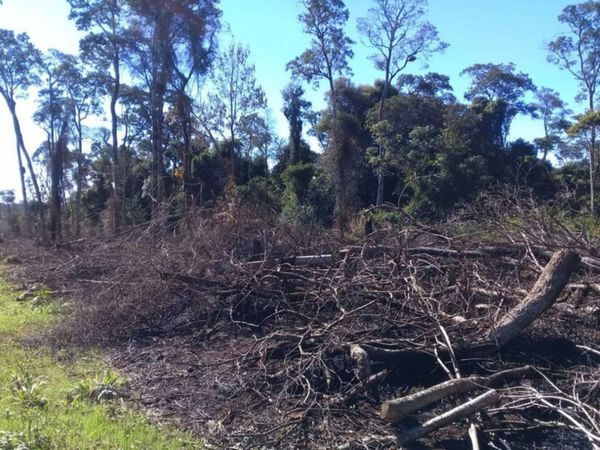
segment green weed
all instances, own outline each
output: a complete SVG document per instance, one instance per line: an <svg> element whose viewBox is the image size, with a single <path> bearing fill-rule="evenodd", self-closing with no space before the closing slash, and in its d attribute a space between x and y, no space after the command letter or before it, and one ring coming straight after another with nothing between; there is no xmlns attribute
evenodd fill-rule
<svg viewBox="0 0 600 450"><path fill-rule="evenodd" d="M57 320L59 312L56 301L42 302L34 308L30 301L17 302L18 293L13 292L8 284L2 280L0 272L0 450L88 450L111 449L136 450L167 450L202 449L203 445L189 434L175 429L151 424L144 415L134 410L124 401L114 402L104 401L110 398L120 398L124 389L124 379L115 371L110 369L105 358L100 351L69 349L62 351L38 344L34 347L23 345L24 339L42 335Z"/></svg>
<svg viewBox="0 0 600 450"><path fill-rule="evenodd" d="M45 382L41 377L34 377L31 372L24 368L22 365L18 364L16 369L14 369L11 377L12 385L10 389L14 401L24 408L35 408L33 407L43 408L47 405L47 401L41 392L41 388Z"/></svg>
<svg viewBox="0 0 600 450"><path fill-rule="evenodd" d="M71 389L67 395L67 399L70 403L74 403L86 400L92 402L99 403L123 398L122 390L125 383L122 377L114 371L106 368L100 375L80 381Z"/></svg>

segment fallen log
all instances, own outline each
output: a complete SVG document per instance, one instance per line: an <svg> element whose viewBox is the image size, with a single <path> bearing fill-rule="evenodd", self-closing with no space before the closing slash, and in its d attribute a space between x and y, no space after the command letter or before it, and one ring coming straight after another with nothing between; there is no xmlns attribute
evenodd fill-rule
<svg viewBox="0 0 600 450"><path fill-rule="evenodd" d="M555 253L531 290L521 303L506 314L500 321L485 337L481 342L470 345L464 345L455 349L455 353L459 359L477 356L483 357L490 354L506 345L555 303L567 284L572 273L576 270L580 260L580 256L568 250ZM432 367L437 364L435 355L415 349L395 349L385 348L367 343L360 343L361 347L365 350L372 361L380 361L397 366L416 366L424 369L428 366ZM448 351L440 351L439 356L446 359L449 355Z"/></svg>
<svg viewBox="0 0 600 450"><path fill-rule="evenodd" d="M387 420L399 420L427 406L452 395L461 394L485 387L492 387L503 381L511 379L519 379L531 373L533 369L529 366L519 368L511 369L499 372L486 377L479 376L475 376L447 381L410 395L384 402L381 407L381 418Z"/></svg>
<svg viewBox="0 0 600 450"><path fill-rule="evenodd" d="M525 299L502 318L497 326L489 332L484 340L485 344L494 344L496 348L501 348L517 336L535 320L554 304L566 286L572 273L576 270L581 259L579 255L571 251L563 250L554 254L535 284Z"/></svg>
<svg viewBox="0 0 600 450"><path fill-rule="evenodd" d="M400 444L405 444L414 441L450 424L481 411L497 402L500 398L500 394L495 390L491 390L467 402L440 415L428 421L417 427L411 429L402 434L398 440Z"/></svg>

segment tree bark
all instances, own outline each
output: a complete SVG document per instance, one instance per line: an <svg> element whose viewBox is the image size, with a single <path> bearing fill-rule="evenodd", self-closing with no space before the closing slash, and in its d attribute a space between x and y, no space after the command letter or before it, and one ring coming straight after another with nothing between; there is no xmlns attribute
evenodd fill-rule
<svg viewBox="0 0 600 450"><path fill-rule="evenodd" d="M519 368L506 370L486 377L478 376L450 380L423 390L416 393L392 400L384 402L381 407L381 418L388 420L399 420L423 408L452 395L467 393L485 387L491 387L504 380L511 379L518 379L530 374L533 369L529 366Z"/></svg>
<svg viewBox="0 0 600 450"><path fill-rule="evenodd" d="M496 390L491 390L465 403L430 420L419 426L409 430L400 436L399 443L409 443L425 436L437 430L461 419L467 417L492 405L500 399L500 395Z"/></svg>
<svg viewBox="0 0 600 450"><path fill-rule="evenodd" d="M151 102L152 108L151 112L152 128L152 146L153 160L152 169L155 187L155 194L153 212L153 216L157 216L160 212L162 204L164 200L165 186L164 171L164 100L166 93L168 77L169 58L168 51L165 47L168 41L168 32L170 24L168 18L161 17L156 20L154 27L152 56L153 60L151 87Z"/></svg>
<svg viewBox="0 0 600 450"><path fill-rule="evenodd" d="M77 114L77 139L78 137L77 146L77 151L76 166L77 166L76 181L75 216L75 237L79 238L81 234L81 210L82 196L83 176L82 172L83 158L83 142L81 117L79 111Z"/></svg>
<svg viewBox="0 0 600 450"><path fill-rule="evenodd" d="M118 136L118 117L116 107L120 94L120 59L119 50L115 44L113 61L114 81L113 89L111 94L110 111L111 115L112 157L112 168L111 172L112 178L112 229L113 233L117 233L121 226L120 221L121 214L120 209L120 191L121 181L119 175L119 159Z"/></svg>
<svg viewBox="0 0 600 450"><path fill-rule="evenodd" d="M8 102L9 104L9 108L13 121L17 141L17 145L25 158L27 163L38 204L38 214L40 222L40 233L43 240L46 240L46 227L45 212L40 189L30 156L26 149L19 120L16 111L16 103L12 100Z"/></svg>
<svg viewBox="0 0 600 450"><path fill-rule="evenodd" d="M25 214L26 225L28 233L32 233L32 227L31 212L29 208L28 202L27 191L25 181L25 175L26 171L23 165L21 152L19 143L17 141L16 148L18 160L19 172L23 202L23 206Z"/></svg>
<svg viewBox="0 0 600 450"><path fill-rule="evenodd" d="M579 255L570 251L560 251L553 256L527 297L504 317L500 322L488 335L485 340L494 344L497 348L501 348L513 339L553 305L567 284L571 275L576 269L581 259Z"/></svg>

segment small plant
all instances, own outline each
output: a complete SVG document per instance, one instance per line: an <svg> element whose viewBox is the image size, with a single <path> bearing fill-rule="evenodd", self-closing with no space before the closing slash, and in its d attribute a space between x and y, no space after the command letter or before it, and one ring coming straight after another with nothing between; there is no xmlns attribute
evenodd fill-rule
<svg viewBox="0 0 600 450"><path fill-rule="evenodd" d="M117 373L111 370L106 370L98 376L78 382L72 390L68 393L67 398L70 403L74 403L86 400L98 403L119 399L123 397L122 389L125 383L121 376Z"/></svg>
<svg viewBox="0 0 600 450"><path fill-rule="evenodd" d="M41 434L38 430L33 430L31 439L27 439L24 433L13 433L0 431L0 450L51 450L53 447L49 439Z"/></svg>
<svg viewBox="0 0 600 450"><path fill-rule="evenodd" d="M0 450L29 450L30 447L26 444L24 436L22 433L12 433L1 431L0 434Z"/></svg>
<svg viewBox="0 0 600 450"><path fill-rule="evenodd" d="M44 408L47 404L47 399L41 395L41 386L45 383L44 380L39 377L34 377L27 369L20 365L18 365L16 370L14 370L11 378L12 380L11 393L16 403L17 403L26 408L31 408L35 407Z"/></svg>

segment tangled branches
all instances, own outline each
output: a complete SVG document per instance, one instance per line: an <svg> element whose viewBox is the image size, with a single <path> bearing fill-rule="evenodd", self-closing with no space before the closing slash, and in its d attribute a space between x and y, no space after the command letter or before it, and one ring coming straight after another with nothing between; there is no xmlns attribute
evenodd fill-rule
<svg viewBox="0 0 600 450"><path fill-rule="evenodd" d="M29 274L52 285L59 293L73 299L73 313L58 336L86 343L116 343L114 362L128 371L140 393L141 401L228 446L310 447L375 446L397 445L414 427L415 418L427 425L445 410L469 404L469 392L483 392L486 409L470 413L473 426L477 425L490 445L532 425L564 424L592 441L597 436L598 380L594 379L599 359L592 344L598 341L600 293L591 243L580 235L576 249L584 255L584 262L551 309L503 347L482 353L470 351L527 296L554 251L566 246L512 231L501 241L495 233L484 240L471 237L467 224L450 223L436 229L412 222L399 231L378 232L365 239L341 243L327 233L273 223L263 211L240 210L236 216L222 213L197 217L173 226L177 233L167 234L153 226L107 242L78 242L62 248L46 249L46 254L20 252ZM477 380L476 385L410 413L406 418L389 422L378 417L381 403L448 381L449 377ZM517 370L527 363L545 375L523 382L498 380L497 396L487 393L489 377L499 372ZM435 431L425 439L465 438L460 427ZM522 227L528 230L545 228L539 224Z"/></svg>

